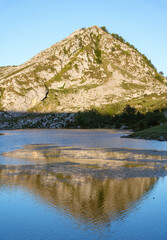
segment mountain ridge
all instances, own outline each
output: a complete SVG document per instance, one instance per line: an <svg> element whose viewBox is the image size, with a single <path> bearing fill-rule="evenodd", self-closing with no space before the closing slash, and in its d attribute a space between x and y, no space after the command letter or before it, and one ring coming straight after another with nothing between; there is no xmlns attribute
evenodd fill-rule
<svg viewBox="0 0 167 240"><path fill-rule="evenodd" d="M133 99L137 99L156 94L160 96L165 94L167 89L165 78L157 73L156 69L146 57L137 51L132 45L128 44L121 38L116 35L108 33L105 29L97 26L77 30L63 40L54 44L50 47L42 51L23 64L16 66L0 67L0 106L1 110L15 112L39 112L43 113L56 112L75 112L87 110L93 107L101 107L110 104L118 103L122 101L127 102Z"/></svg>

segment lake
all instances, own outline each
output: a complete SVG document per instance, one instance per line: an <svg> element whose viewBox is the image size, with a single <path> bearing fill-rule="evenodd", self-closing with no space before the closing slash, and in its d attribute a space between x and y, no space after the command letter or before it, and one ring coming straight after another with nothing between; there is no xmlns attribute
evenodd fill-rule
<svg viewBox="0 0 167 240"><path fill-rule="evenodd" d="M30 130L0 131L4 135L0 135L0 229L1 235L0 239L4 240L57 239L146 239L167 239L167 233L167 176L167 142L141 140L124 138L120 137L129 133L127 131L107 130L44 130Z"/></svg>

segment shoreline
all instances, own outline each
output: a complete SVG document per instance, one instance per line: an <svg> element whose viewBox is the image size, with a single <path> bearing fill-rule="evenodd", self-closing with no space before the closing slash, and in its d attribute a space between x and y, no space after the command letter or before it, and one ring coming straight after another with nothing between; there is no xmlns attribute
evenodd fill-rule
<svg viewBox="0 0 167 240"><path fill-rule="evenodd" d="M121 138L126 138L137 139L141 140L139 139L144 140L150 140L163 141L167 141L167 136L165 136L165 137L161 135L159 137L158 135L152 136L147 135L143 136L139 134L135 133L131 133L133 134L129 134L128 136L121 136Z"/></svg>
<svg viewBox="0 0 167 240"><path fill-rule="evenodd" d="M152 140L163 141L167 141L167 134L159 133L151 133L147 132L147 129L142 131L137 132L133 132L127 135L124 135L119 138L128 138L135 139ZM57 130L55 129L60 130L108 130L125 131L133 131L130 129L125 129L107 128L87 128L89 129L81 128L69 128L61 127L63 128L53 127L45 127L47 128L41 127L37 128L33 127L35 128L0 128L0 131L7 131L24 130ZM5 135L2 133L0 133L0 135Z"/></svg>

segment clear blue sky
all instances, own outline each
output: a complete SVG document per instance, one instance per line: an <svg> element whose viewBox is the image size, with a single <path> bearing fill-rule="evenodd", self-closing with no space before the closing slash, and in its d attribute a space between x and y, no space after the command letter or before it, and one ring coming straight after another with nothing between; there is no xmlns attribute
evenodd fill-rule
<svg viewBox="0 0 167 240"><path fill-rule="evenodd" d="M105 26L112 33L117 33L136 47L150 59L157 69L159 71L163 71L167 77L167 0L86 0L82 1L76 0L0 0L0 66L11 65L17 65L23 63L41 51L66 37L74 31L80 28L94 26L92 25Z"/></svg>

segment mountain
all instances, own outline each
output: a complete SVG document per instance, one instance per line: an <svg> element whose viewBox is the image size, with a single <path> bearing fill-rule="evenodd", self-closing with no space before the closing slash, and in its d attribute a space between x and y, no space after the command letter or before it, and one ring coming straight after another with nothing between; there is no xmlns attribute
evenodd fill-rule
<svg viewBox="0 0 167 240"><path fill-rule="evenodd" d="M0 110L16 112L39 112L43 113L50 112L76 112L86 110L92 107L102 107L108 104L113 104L121 102L129 102L130 100L141 99L149 95L154 101L155 95L164 96L167 89L166 83L166 79L160 75L150 61L133 46L128 43L121 37L116 34L110 34L104 27L92 26L94 27L79 29L65 39L55 44L49 48L41 52L22 65L16 66L0 67Z"/></svg>

